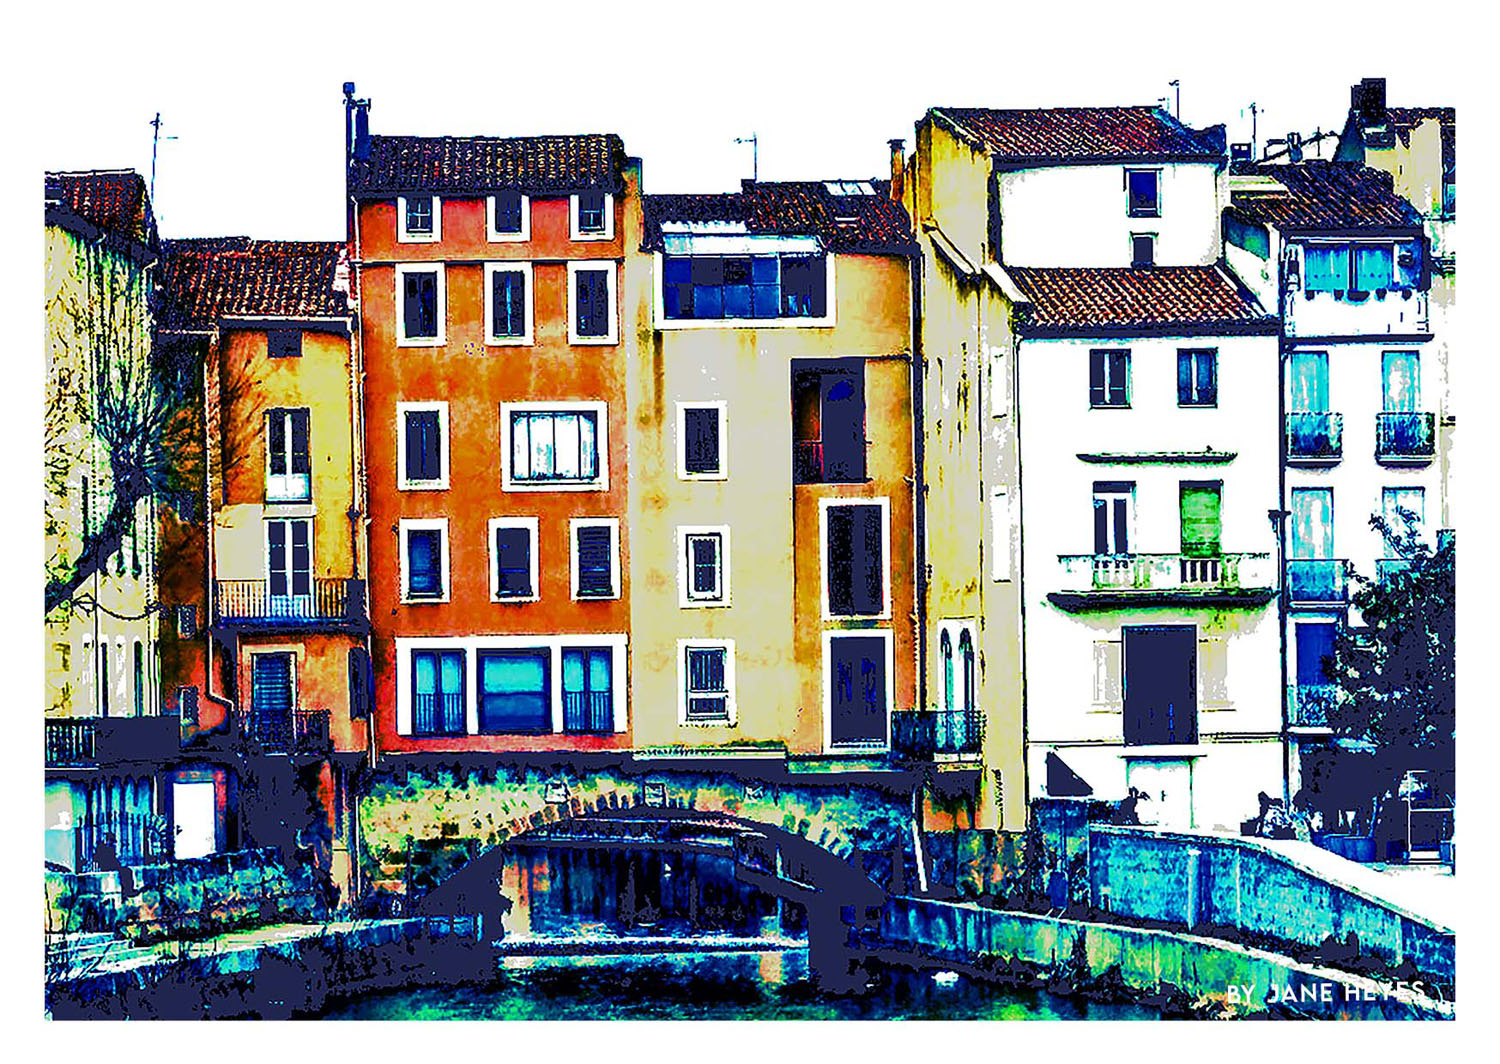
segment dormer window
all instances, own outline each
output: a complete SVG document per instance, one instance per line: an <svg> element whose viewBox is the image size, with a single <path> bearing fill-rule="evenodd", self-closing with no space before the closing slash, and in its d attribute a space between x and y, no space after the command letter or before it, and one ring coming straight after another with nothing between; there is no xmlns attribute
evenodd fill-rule
<svg viewBox="0 0 1500 1064"><path fill-rule="evenodd" d="M613 194L598 190L589 190L574 194L571 198L571 238L576 241L585 240L605 240L613 238Z"/></svg>
<svg viewBox="0 0 1500 1064"><path fill-rule="evenodd" d="M1128 169L1125 171L1128 212L1128 217L1160 217L1160 170Z"/></svg>
<svg viewBox="0 0 1500 1064"><path fill-rule="evenodd" d="M429 194L415 194L398 198L398 242L434 242L440 239L441 216L439 198Z"/></svg>

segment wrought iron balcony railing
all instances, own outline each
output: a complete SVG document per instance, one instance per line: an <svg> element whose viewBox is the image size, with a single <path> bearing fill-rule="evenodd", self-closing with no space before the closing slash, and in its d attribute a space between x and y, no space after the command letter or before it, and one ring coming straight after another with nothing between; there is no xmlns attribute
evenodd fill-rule
<svg viewBox="0 0 1500 1064"><path fill-rule="evenodd" d="M300 710L271 713L251 709L240 714L240 725L242 733L256 742L269 753L310 753L325 750L331 745L330 716L328 710Z"/></svg>
<svg viewBox="0 0 1500 1064"><path fill-rule="evenodd" d="M927 760L939 754L976 754L980 751L983 737L983 716L978 709L944 711L897 711L892 714L892 752L896 757L914 760Z"/></svg>
<svg viewBox="0 0 1500 1064"><path fill-rule="evenodd" d="M1286 563L1286 586L1289 599L1293 604L1344 604L1347 600L1347 562L1343 559L1288 559Z"/></svg>
<svg viewBox="0 0 1500 1064"><path fill-rule="evenodd" d="M462 692L445 693L414 693L412 705L413 719L413 735L433 737L451 735L464 735L467 730L465 698Z"/></svg>
<svg viewBox="0 0 1500 1064"><path fill-rule="evenodd" d="M216 580L215 612L219 623L234 626L304 627L331 624L356 624L365 621L365 584L363 580L339 578L318 578L310 580L304 594L273 594L270 580Z"/></svg>
<svg viewBox="0 0 1500 1064"><path fill-rule="evenodd" d="M1289 462L1304 464L1330 464L1338 462L1342 455L1342 414L1327 412L1291 412L1286 415L1286 454Z"/></svg>
<svg viewBox="0 0 1500 1064"><path fill-rule="evenodd" d="M50 767L63 767L86 766L97 764L97 750L98 718L65 718L44 720L45 766Z"/></svg>
<svg viewBox="0 0 1500 1064"><path fill-rule="evenodd" d="M1430 412L1382 412L1376 414L1376 459L1387 464L1414 464L1430 462L1435 455L1435 415Z"/></svg>
<svg viewBox="0 0 1500 1064"><path fill-rule="evenodd" d="M564 690L562 697L563 701L563 729L565 733L584 734L599 734L612 733L614 728L612 691L573 692Z"/></svg>

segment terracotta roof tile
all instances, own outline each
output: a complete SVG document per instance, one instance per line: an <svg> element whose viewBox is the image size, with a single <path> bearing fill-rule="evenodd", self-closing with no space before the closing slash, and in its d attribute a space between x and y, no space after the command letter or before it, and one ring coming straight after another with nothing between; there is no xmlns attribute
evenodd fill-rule
<svg viewBox="0 0 1500 1064"><path fill-rule="evenodd" d="M352 164L351 183L355 193L369 196L388 195L410 190L440 193L475 193L501 189L518 189L524 192L563 192L596 188L615 190L620 186L625 154L622 139L614 134L510 137L467 137L371 136L369 156Z"/></svg>
<svg viewBox="0 0 1500 1064"><path fill-rule="evenodd" d="M1218 329L1225 331L1274 331L1276 322L1217 266L1098 268L1029 268L1006 266L1006 271L1032 302L1030 312L1021 325L1022 335L1052 332L1088 334L1095 331L1156 330L1165 328Z"/></svg>
<svg viewBox="0 0 1500 1064"><path fill-rule="evenodd" d="M342 243L254 240L244 237L227 237L164 241L163 297L158 322L167 329L202 329L211 327L223 318L240 315L297 318L344 316L349 313L345 294L336 286Z"/></svg>
<svg viewBox="0 0 1500 1064"><path fill-rule="evenodd" d="M1062 162L1085 158L1218 159L1226 156L1222 129L1193 130L1178 121L1162 108L1147 106L1007 110L986 108L933 108L935 112L957 124L961 132L1001 160Z"/></svg>
<svg viewBox="0 0 1500 1064"><path fill-rule="evenodd" d="M1393 179L1390 173L1350 163L1324 161L1306 161L1293 164L1236 166L1235 172L1272 177L1284 190L1279 192L1234 191L1230 209L1241 218L1289 229L1421 229L1421 217L1412 205L1393 191Z"/></svg>
<svg viewBox="0 0 1500 1064"><path fill-rule="evenodd" d="M750 234L811 235L819 237L826 248L837 253L874 253L903 254L916 251L910 221L903 207L889 197L889 181L861 179L857 181L758 182L746 180L738 193L649 195L645 197L645 246L649 249L660 249L662 222L742 221ZM864 184L873 192L854 195L835 194L828 186Z"/></svg>
<svg viewBox="0 0 1500 1064"><path fill-rule="evenodd" d="M99 228L114 235L149 245L156 240L156 228L144 179L132 170L110 171L50 172L45 175L44 197L47 202L54 203Z"/></svg>

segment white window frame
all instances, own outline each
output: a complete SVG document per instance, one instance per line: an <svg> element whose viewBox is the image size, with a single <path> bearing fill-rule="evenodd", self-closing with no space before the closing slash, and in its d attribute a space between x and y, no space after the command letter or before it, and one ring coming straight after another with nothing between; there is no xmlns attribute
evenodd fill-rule
<svg viewBox="0 0 1500 1064"><path fill-rule="evenodd" d="M719 481L728 480L727 414L727 400L703 400L699 401L682 401L677 403L676 438L677 474L679 479L686 481ZM687 411L695 409L715 409L718 413L719 469L716 473L692 473L686 469L686 423Z"/></svg>
<svg viewBox="0 0 1500 1064"><path fill-rule="evenodd" d="M312 424L311 409L307 407L278 407L266 412L264 423L265 445L265 502L273 504L308 505L313 500L311 432ZM275 475L271 473L271 439L269 425L273 416L282 416L284 423L283 440L285 448L286 467L290 471L292 464L292 449L291 414L299 410L307 412L308 423L309 471L305 474L288 473ZM300 496L294 496L285 491L285 486L305 476L307 489ZM281 490L273 490L273 483Z"/></svg>
<svg viewBox="0 0 1500 1064"><path fill-rule="evenodd" d="M447 343L446 334L447 318L445 268L442 262L399 264L395 266L395 283L394 287L396 326L396 343L398 347L432 347L443 346ZM436 272L437 333L436 337L407 337L404 316L405 303L403 293L405 275L424 272Z"/></svg>
<svg viewBox="0 0 1500 1064"><path fill-rule="evenodd" d="M889 497L836 496L819 498L819 567L821 575L821 607L823 620L855 620L868 621L889 620L892 615L891 586L891 556L890 501ZM832 614L830 606L830 576L827 563L828 508L852 505L879 505L881 512L882 575L883 610L877 615L854 614Z"/></svg>
<svg viewBox="0 0 1500 1064"><path fill-rule="evenodd" d="M619 344L618 274L620 265L613 259L595 259L591 260L575 260L567 262L567 313L568 339L570 344L581 346L610 346ZM587 271L606 272L609 314L609 331L604 337L581 337L576 331L576 273Z"/></svg>
<svg viewBox="0 0 1500 1064"><path fill-rule="evenodd" d="M677 639L677 692L678 722L680 726L695 727L732 727L738 724L737 711L735 661L735 641L731 639L705 638ZM725 651L725 714L724 718L704 719L689 719L687 712L687 688L689 676L686 653L690 649L721 649Z"/></svg>
<svg viewBox="0 0 1500 1064"><path fill-rule="evenodd" d="M836 254L825 250L824 257L826 272L825 316L821 317L695 319L666 318L664 303L664 254L656 251L653 256L653 327L661 331L707 329L778 329L833 328L837 323L836 278Z"/></svg>
<svg viewBox="0 0 1500 1064"><path fill-rule="evenodd" d="M308 527L308 569L309 589L308 598L315 596L316 563L314 518L310 516L289 516L277 511L274 516L264 517L262 521L262 543L264 564L263 568L267 599L271 597L270 588L271 562L269 528L272 523L280 523L287 526L285 543L287 584L287 594L278 598L298 598L292 592L293 571L292 564L292 541L290 525L294 523L305 523Z"/></svg>
<svg viewBox="0 0 1500 1064"><path fill-rule="evenodd" d="M896 680L894 670L894 634L891 629L871 628L826 630L822 634L822 677L823 697L822 714L823 720L822 733L824 753L879 752L889 749ZM837 638L876 637L883 639L885 660L886 744L844 744L835 746L832 741L832 641ZM958 692L958 645L955 638L954 645L955 679L955 694ZM978 648L976 642L976 689L978 685Z"/></svg>
<svg viewBox="0 0 1500 1064"><path fill-rule="evenodd" d="M575 601L607 601L620 599L622 595L621 576L621 564L619 544L619 518L572 518L569 522L569 565L571 598ZM608 527L610 534L610 556L612 595L579 595L579 581L578 530L587 527Z"/></svg>
<svg viewBox="0 0 1500 1064"><path fill-rule="evenodd" d="M503 490L509 492L528 492L607 491L609 486L608 419L607 403L600 401L528 401L501 403L501 462ZM598 477L590 481L564 482L513 480L511 467L513 451L511 435L511 418L513 413L564 413L576 411L593 411L596 416L596 448L599 460Z"/></svg>
<svg viewBox="0 0 1500 1064"><path fill-rule="evenodd" d="M493 194L486 197L486 224L487 240L492 243L525 242L530 240L531 203L528 195L520 194L521 228L517 233L500 232L495 228L496 208L496 198Z"/></svg>
<svg viewBox="0 0 1500 1064"><path fill-rule="evenodd" d="M528 346L534 344L534 285L532 263L524 261L509 261L505 262L486 262L484 269L484 333L486 346ZM500 273L519 273L523 275L523 296L526 327L521 336L501 336L494 333L494 276Z"/></svg>
<svg viewBox="0 0 1500 1064"><path fill-rule="evenodd" d="M1131 219L1152 218L1161 218L1163 210L1163 181L1165 168L1158 166L1125 166L1124 171L1124 188L1126 195L1127 217ZM1154 212L1149 213L1136 213L1131 204L1130 181L1131 173L1148 172L1156 174L1156 199Z"/></svg>
<svg viewBox="0 0 1500 1064"><path fill-rule="evenodd" d="M1138 482L1131 481L1132 488L1128 491L1108 490L1096 490L1091 487L1088 532L1091 542L1094 534L1093 507L1095 502L1101 499L1105 500L1108 510L1106 523L1113 546L1118 546L1118 530L1114 522L1113 501L1122 498L1126 500L1126 520L1125 529L1128 551L1124 553L1115 551L1100 557L1124 557L1140 553L1136 548L1138 546L1136 517Z"/></svg>
<svg viewBox="0 0 1500 1064"><path fill-rule="evenodd" d="M436 194L432 194L433 226L431 234L411 233L407 230L407 196L397 196L397 242L402 243L435 243L441 241L442 213L442 198Z"/></svg>
<svg viewBox="0 0 1500 1064"><path fill-rule="evenodd" d="M539 518L534 517L498 517L489 519L487 555L489 560L490 601L503 604L524 604L538 601L540 597L539 576ZM500 596L499 591L498 564L499 559L496 550L496 531L501 528L525 528L529 535L529 562L532 593L528 596Z"/></svg>
<svg viewBox="0 0 1500 1064"><path fill-rule="evenodd" d="M580 231L579 218L580 209L579 194L575 193L569 196L570 239L575 242L608 241L614 239L614 200L612 192L604 192L603 218L604 228L601 233L587 233Z"/></svg>
<svg viewBox="0 0 1500 1064"><path fill-rule="evenodd" d="M436 491L450 489L450 460L448 403L444 401L412 401L396 403L397 472L398 490L409 491ZM434 481L415 481L407 479L406 466L406 413L436 410L438 416L440 439L440 477Z"/></svg>
<svg viewBox="0 0 1500 1064"><path fill-rule="evenodd" d="M403 604L420 605L447 603L451 598L449 520L444 518L403 518L399 520L399 556L400 600ZM443 587L441 596L420 596L413 598L409 592L408 549L410 532L434 530L441 532L440 570Z"/></svg>
<svg viewBox="0 0 1500 1064"><path fill-rule="evenodd" d="M679 605L683 609L726 607L731 606L730 575L730 525L681 525L676 528L678 571ZM694 597L692 590L692 570L689 546L691 539L717 535L719 542L717 575L718 593L715 597Z"/></svg>
<svg viewBox="0 0 1500 1064"><path fill-rule="evenodd" d="M301 708L300 697L300 682L302 675L304 646L295 643L256 645L249 655L246 710L253 713L253 698L255 667L255 659L260 656L279 656L286 655L291 658L290 681L292 699L291 710L294 715ZM199 710L201 718L202 707L200 698Z"/></svg>

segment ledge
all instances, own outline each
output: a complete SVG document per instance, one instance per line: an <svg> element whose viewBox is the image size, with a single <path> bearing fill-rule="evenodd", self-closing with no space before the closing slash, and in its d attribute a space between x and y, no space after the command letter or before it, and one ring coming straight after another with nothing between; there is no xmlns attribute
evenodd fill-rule
<svg viewBox="0 0 1500 1064"><path fill-rule="evenodd" d="M1046 597L1053 606L1067 613L1078 613L1138 608L1166 608L1176 606L1186 607L1247 608L1265 605L1274 599L1276 592L1270 588L1228 590L1179 588L1155 590L1147 589L1102 590L1048 593Z"/></svg>
<svg viewBox="0 0 1500 1064"><path fill-rule="evenodd" d="M1094 464L1225 464L1237 458L1237 452L1220 452L1210 448L1202 451L1111 452L1078 453L1076 457L1082 461Z"/></svg>

